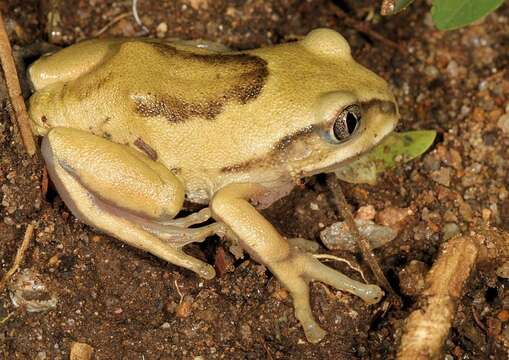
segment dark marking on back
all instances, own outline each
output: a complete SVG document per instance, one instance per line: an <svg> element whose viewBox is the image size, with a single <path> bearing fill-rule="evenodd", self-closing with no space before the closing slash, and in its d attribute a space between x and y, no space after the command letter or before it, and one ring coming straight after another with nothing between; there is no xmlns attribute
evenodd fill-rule
<svg viewBox="0 0 509 360"><path fill-rule="evenodd" d="M152 46L165 56L177 57L209 66L215 69L220 78L222 70L228 70L230 77L224 80L226 85L224 91L207 97L205 93L203 100L192 102L170 93L164 94L146 94L134 95L135 111L143 117L151 117L162 116L171 122L181 122L193 117L202 117L208 120L212 120L220 114L227 103L234 102L245 104L259 96L268 77L268 70L266 61L256 56L245 54L199 54L178 50L169 44L149 42ZM219 78L215 81L223 81Z"/></svg>
<svg viewBox="0 0 509 360"><path fill-rule="evenodd" d="M145 153L150 159L154 161L157 160L158 156L156 151L141 138L139 136L134 142L133 144L139 149Z"/></svg>

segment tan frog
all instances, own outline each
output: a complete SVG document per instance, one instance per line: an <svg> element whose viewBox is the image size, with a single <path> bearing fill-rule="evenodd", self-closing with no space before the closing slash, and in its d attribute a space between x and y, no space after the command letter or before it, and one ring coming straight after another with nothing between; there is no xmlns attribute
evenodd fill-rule
<svg viewBox="0 0 509 360"><path fill-rule="evenodd" d="M332 172L346 162L369 150L394 129L398 118L397 106L385 81L353 60L346 40L333 30L317 29L298 42L240 52L221 49L210 50L184 43L139 39L92 40L75 45L39 60L30 67L29 75L36 91L30 100L30 114L35 132L43 136L42 151L51 177L65 203L79 219L131 245L147 251L171 263L190 269L207 280L216 276L212 266L186 254L182 249L188 243L201 241L214 234L225 235L234 240L257 261L267 266L289 291L293 299L296 314L310 342L319 342L326 334L314 320L309 303L309 281L320 281L359 296L369 303L378 302L384 294L378 286L360 283L321 263L302 249L302 242L283 237L257 210L288 194L300 178L323 172ZM183 207L184 200L209 206L186 217L173 219ZM189 228L210 219L216 220L212 224Z"/></svg>

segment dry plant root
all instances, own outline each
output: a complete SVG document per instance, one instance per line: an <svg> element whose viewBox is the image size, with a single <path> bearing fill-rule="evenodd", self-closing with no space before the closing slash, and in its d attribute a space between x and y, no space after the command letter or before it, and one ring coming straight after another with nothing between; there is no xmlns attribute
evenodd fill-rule
<svg viewBox="0 0 509 360"><path fill-rule="evenodd" d="M29 123L29 119L28 115L22 94L20 84L12 54L12 51L2 16L0 12L0 59L5 78L7 88L18 126L25 149L30 156L34 155L36 152L36 147L33 135Z"/></svg>
<svg viewBox="0 0 509 360"><path fill-rule="evenodd" d="M509 235L496 230L484 229L467 236L458 236L448 241L442 248L439 256L426 278L426 286L421 298L421 307L410 314L405 324L397 359L404 360L438 359L442 357L442 348L453 322L457 309L457 304L463 291L464 286L477 263L484 261L501 259L509 257Z"/></svg>
<svg viewBox="0 0 509 360"><path fill-rule="evenodd" d="M352 235L355 239L364 259L368 264L376 279L378 284L382 286L391 296L391 302L398 306L401 302L399 297L391 287L373 253L369 241L361 235L354 220L354 218L348 206L348 204L337 179L332 175L327 176L327 183L333 194L336 205L339 211L344 218Z"/></svg>
<svg viewBox="0 0 509 360"><path fill-rule="evenodd" d="M34 227L32 224L28 224L27 228L25 232L24 238L16 254L13 264L10 269L6 272L0 282L0 293L2 292L12 276L18 269L23 260L26 251L29 245L31 239L33 235Z"/></svg>

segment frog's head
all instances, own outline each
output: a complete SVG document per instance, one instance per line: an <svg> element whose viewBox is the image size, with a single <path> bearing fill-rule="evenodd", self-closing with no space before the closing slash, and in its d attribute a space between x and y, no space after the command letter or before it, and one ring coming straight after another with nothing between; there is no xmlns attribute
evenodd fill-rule
<svg viewBox="0 0 509 360"><path fill-rule="evenodd" d="M314 71L317 77L324 72L328 75L317 84L311 85L308 90L311 97L310 124L297 135L298 141L289 141L286 149L288 163L294 176L302 177L324 172L332 172L348 161L370 150L395 128L399 117L397 105L387 83L381 78L353 60L348 43L341 35L334 31L325 29L319 29L312 32L300 42L317 64Z"/></svg>

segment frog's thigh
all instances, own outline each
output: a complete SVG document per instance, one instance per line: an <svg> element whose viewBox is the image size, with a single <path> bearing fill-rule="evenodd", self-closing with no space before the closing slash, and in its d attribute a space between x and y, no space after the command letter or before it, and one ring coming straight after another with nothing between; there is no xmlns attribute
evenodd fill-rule
<svg viewBox="0 0 509 360"><path fill-rule="evenodd" d="M70 128L53 128L43 140L43 155L48 165L63 169L74 178L88 191L101 200L115 212L125 212L124 216L135 215L149 220L160 221L170 220L180 211L184 200L184 185L169 170L160 163L152 160L142 153L126 145L117 144L100 137L84 131Z"/></svg>
<svg viewBox="0 0 509 360"><path fill-rule="evenodd" d="M307 339L311 342L319 342L325 334L313 317L309 301L309 281L313 280L322 281L339 289L347 291L361 297L366 301L372 303L379 301L383 294L380 288L374 285L367 285L348 278L339 272L324 265L307 253L301 252L296 248L291 246L263 216L246 200L263 192L263 188L254 184L232 184L218 191L212 200L211 205L213 215L217 220L226 224L239 239L242 246L254 259L266 265L290 292L294 302L296 316L304 328Z"/></svg>
<svg viewBox="0 0 509 360"><path fill-rule="evenodd" d="M167 215L176 213L182 204L182 200L174 201L175 197L180 199L183 186L176 183L177 179L170 173L166 174L155 164L147 164L147 159L140 158L126 146L116 144L82 131L63 128L53 128L43 140L42 150L50 175L59 193L66 204L79 219L138 248L149 252L169 262L189 269L208 279L216 276L213 267L184 253L166 241L145 230L140 224L129 217L130 210L138 210L138 214L149 216L163 213ZM136 193L142 195L143 189L135 186L137 184L154 185L159 192L147 188L145 196L140 196L138 205L142 210L136 207ZM120 206L118 202L122 196L129 199ZM156 208L155 212L146 206L145 202ZM163 202L165 198L172 204L166 206ZM165 186L174 189L164 189ZM153 194L152 198L146 194ZM161 193L166 195L160 197Z"/></svg>

